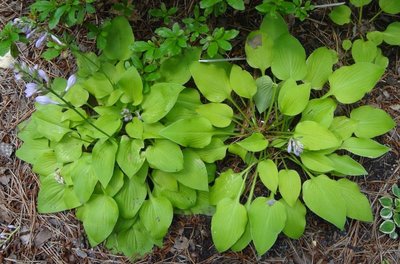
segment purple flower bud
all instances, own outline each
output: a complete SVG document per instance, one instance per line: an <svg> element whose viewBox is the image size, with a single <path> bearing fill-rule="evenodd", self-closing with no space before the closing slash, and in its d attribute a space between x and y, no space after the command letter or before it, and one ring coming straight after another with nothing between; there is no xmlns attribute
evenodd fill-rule
<svg viewBox="0 0 400 264"><path fill-rule="evenodd" d="M37 71L39 72L38 73L41 78L46 82L48 83L49 82L49 78L47 74L41 69Z"/></svg>
<svg viewBox="0 0 400 264"><path fill-rule="evenodd" d="M59 45L64 45L63 41L62 43L61 40L54 35L51 35L52 40Z"/></svg>
<svg viewBox="0 0 400 264"><path fill-rule="evenodd" d="M15 76L15 80L20 81L18 80L22 80L23 75L20 73L15 73L14 78Z"/></svg>
<svg viewBox="0 0 400 264"><path fill-rule="evenodd" d="M290 153L292 152L292 144L293 140L291 139L289 139L287 148L287 152Z"/></svg>
<svg viewBox="0 0 400 264"><path fill-rule="evenodd" d="M44 42L47 38L47 33L43 33L38 39L35 43L35 47L38 48L40 48L43 44Z"/></svg>
<svg viewBox="0 0 400 264"><path fill-rule="evenodd" d="M25 95L26 97L30 97L35 94L38 90L38 85L35 83L28 83L26 84Z"/></svg>
<svg viewBox="0 0 400 264"><path fill-rule="evenodd" d="M40 104L44 105L49 104L57 104L55 105L59 104L59 103L51 99L47 96L39 96L35 98L35 101Z"/></svg>
<svg viewBox="0 0 400 264"><path fill-rule="evenodd" d="M31 38L34 33L35 33L37 29L33 29L32 31L27 32L26 37L27 39Z"/></svg>
<svg viewBox="0 0 400 264"><path fill-rule="evenodd" d="M68 78L67 83L67 85L65 89L65 93L66 92L76 83L76 76L77 75L73 74Z"/></svg>

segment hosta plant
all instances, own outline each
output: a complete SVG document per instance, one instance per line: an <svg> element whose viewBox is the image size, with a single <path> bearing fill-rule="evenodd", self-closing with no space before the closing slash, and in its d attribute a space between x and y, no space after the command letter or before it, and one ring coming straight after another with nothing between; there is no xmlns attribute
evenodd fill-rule
<svg viewBox="0 0 400 264"><path fill-rule="evenodd" d="M378 229L383 233L389 235L390 238L394 239L398 239L398 234L395 230L400 227L400 188L395 183L392 187L392 191L394 198L388 196L380 197L379 201L382 207L379 214L383 220Z"/></svg>
<svg viewBox="0 0 400 264"><path fill-rule="evenodd" d="M160 67L160 77L156 82L144 81L129 61L134 38L128 22L120 17L113 19L110 27L114 35L108 39L102 55L76 53L78 68L76 84L57 78L44 84L42 91L50 91L46 105L39 105L29 121L22 124L19 136L24 142L16 155L33 165L33 171L39 174L41 186L38 198L38 211L44 214L76 208L76 215L82 221L91 246L104 242L110 248L130 256L141 255L151 250L154 244L160 246L175 213L205 214L212 215L211 227L212 237L217 251L242 250L252 241L260 256L270 249L281 232L292 238L299 238L304 232L307 208L340 229L344 228L347 217L369 222L373 218L368 199L348 176L367 175L366 169L348 154L376 158L390 150L372 139L389 131L396 125L386 112L371 106L358 106L348 114L339 111L338 105L356 103L377 84L386 68L374 62L358 62L332 70L337 62L337 52L324 47L319 48L307 56L300 42L290 34L283 18L276 16L265 18L259 30L250 33L245 44L247 63L259 71L252 74L241 67L227 62L202 63L198 61L201 52L197 49L186 49L183 54L165 60ZM237 155L241 162L235 167L216 172L216 161L224 159L228 155Z"/></svg>

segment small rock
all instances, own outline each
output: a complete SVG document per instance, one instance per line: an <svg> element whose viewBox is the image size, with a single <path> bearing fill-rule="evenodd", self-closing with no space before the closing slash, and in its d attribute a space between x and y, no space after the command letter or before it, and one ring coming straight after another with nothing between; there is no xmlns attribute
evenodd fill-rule
<svg viewBox="0 0 400 264"><path fill-rule="evenodd" d="M87 258L88 254L87 256L87 253L79 249L74 249L77 256L81 258Z"/></svg>
<svg viewBox="0 0 400 264"><path fill-rule="evenodd" d="M10 144L6 144L8 143L1 142L0 145L0 154L1 156L10 157L12 155L13 151L13 146Z"/></svg>
<svg viewBox="0 0 400 264"><path fill-rule="evenodd" d="M52 232L51 232L47 229L42 229L36 236L34 240L34 243L36 247L40 247L41 246L48 240L52 237Z"/></svg>
<svg viewBox="0 0 400 264"><path fill-rule="evenodd" d="M23 226L20 231L20 237L19 237L23 245L27 245L30 242L31 238L31 233L29 233L29 228L25 226Z"/></svg>
<svg viewBox="0 0 400 264"><path fill-rule="evenodd" d="M186 237L182 236L177 238L176 237L175 242L173 248L179 251L187 249L189 246L189 241Z"/></svg>
<svg viewBox="0 0 400 264"><path fill-rule="evenodd" d="M400 109L400 104L395 104L393 105L392 105L389 107L396 111L399 111Z"/></svg>

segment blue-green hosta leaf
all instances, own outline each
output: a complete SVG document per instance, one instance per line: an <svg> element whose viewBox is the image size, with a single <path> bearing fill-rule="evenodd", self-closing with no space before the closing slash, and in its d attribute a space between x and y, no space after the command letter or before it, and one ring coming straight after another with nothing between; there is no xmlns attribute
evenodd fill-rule
<svg viewBox="0 0 400 264"><path fill-rule="evenodd" d="M183 154L179 146L173 142L166 140L155 140L153 145L148 146L145 153L146 160L152 168L161 170L167 172L176 172L180 171L184 168L183 166L184 162L183 158Z"/></svg>
<svg viewBox="0 0 400 264"><path fill-rule="evenodd" d="M106 195L96 195L98 194L92 196L90 200L83 207L79 208L77 212L77 216L83 223L84 228L89 240L91 246L94 247L102 242L111 234L118 219L119 214L118 207L115 201L110 197Z"/></svg>
<svg viewBox="0 0 400 264"><path fill-rule="evenodd" d="M377 54L377 47L375 43L371 41L365 41L361 39L358 39L353 42L351 53L352 51L352 56L354 60L356 63L361 62L373 62Z"/></svg>
<svg viewBox="0 0 400 264"><path fill-rule="evenodd" d="M230 84L234 92L240 96L246 98L250 99L256 94L257 90L256 82L255 81L250 73L244 70L239 66L237 65L233 65L231 69L230 76Z"/></svg>
<svg viewBox="0 0 400 264"><path fill-rule="evenodd" d="M144 141L137 139L131 139L127 136L123 135L120 140L120 141L116 157L117 164L130 179L142 166L145 160L145 159L141 154L141 150L144 146Z"/></svg>
<svg viewBox="0 0 400 264"><path fill-rule="evenodd" d="M371 222L373 221L373 217L370 204L366 196L360 192L360 190L357 184L347 179L344 178L337 181L339 188L346 205L346 215L351 218L362 221Z"/></svg>
<svg viewBox="0 0 400 264"><path fill-rule="evenodd" d="M211 229L212 239L216 248L220 253L227 250L237 242L244 232L246 227L247 221L247 212L245 207L237 201L229 198L225 198L217 204L216 211L212 218L211 225Z"/></svg>
<svg viewBox="0 0 400 264"><path fill-rule="evenodd" d="M300 238L303 234L305 229L306 224L306 220L305 216L307 211L306 208L300 200L297 200L295 204L291 206L286 203L284 199L278 200L285 206L286 212L286 217L287 215L285 226L283 230L283 233L287 236L291 238L296 239Z"/></svg>
<svg viewBox="0 0 400 264"><path fill-rule="evenodd" d="M267 34L261 31L253 31L248 35L246 40L245 47L246 58L247 62L251 67L260 69L264 73L266 69L268 69L271 65L273 53L272 50L273 44L273 40L267 36Z"/></svg>
<svg viewBox="0 0 400 264"><path fill-rule="evenodd" d="M328 178L326 175L320 175L304 182L302 190L303 192L303 199L308 208L316 214L322 218L338 227L338 228L343 230L346 219L346 204L341 192L339 191L337 182Z"/></svg>
<svg viewBox="0 0 400 264"><path fill-rule="evenodd" d="M344 116L338 116L333 118L332 124L330 125L329 130L335 134L339 139L344 140L350 138L356 129L357 124L358 123L353 120Z"/></svg>
<svg viewBox="0 0 400 264"><path fill-rule="evenodd" d="M307 75L306 55L305 51L300 42L296 38L289 34L284 34L275 40L273 50L273 56L271 68L273 73L278 79L283 80L293 79L294 80L301 80Z"/></svg>
<svg viewBox="0 0 400 264"><path fill-rule="evenodd" d="M210 144L203 148L197 149L193 149L199 156L203 161L209 163L213 163L218 160L222 160L226 155L226 151L228 147L221 139L217 138L212 138Z"/></svg>
<svg viewBox="0 0 400 264"><path fill-rule="evenodd" d="M143 113L141 114L142 118L145 123L154 123L158 121L165 116L169 112L176 102L178 98L179 94L185 87L181 85L172 83L158 83L153 85L150 89L150 93L145 96L142 105Z"/></svg>
<svg viewBox="0 0 400 264"><path fill-rule="evenodd" d="M334 171L338 172L344 175L353 176L363 175L367 175L368 173L363 166L349 156L348 155L344 155L340 156L334 153L328 156L327 156L332 162Z"/></svg>
<svg viewBox="0 0 400 264"><path fill-rule="evenodd" d="M400 13L400 2L396 0L379 0L379 5L382 10L386 13L391 14L396 14Z"/></svg>
<svg viewBox="0 0 400 264"><path fill-rule="evenodd" d="M254 133L250 136L236 143L237 144L246 150L252 152L258 152L266 149L268 145L268 141L261 133L257 132L255 133Z"/></svg>
<svg viewBox="0 0 400 264"><path fill-rule="evenodd" d="M118 146L116 142L112 140L100 140L94 145L92 152L92 165L95 173L102 186L106 188L113 174L116 155L118 148Z"/></svg>
<svg viewBox="0 0 400 264"><path fill-rule="evenodd" d="M367 92L371 91L376 84L382 76L386 68L381 67L372 63L363 62L359 62L354 64L350 66L344 66L338 69L329 77L330 89L327 95L334 95L339 102L346 104L354 103L361 99Z"/></svg>
<svg viewBox="0 0 400 264"><path fill-rule="evenodd" d="M166 138L185 147L202 148L210 144L211 138L214 134L214 130L210 122L207 118L201 117L195 117L197 118L186 119L182 119L173 123L160 131L159 133L161 136Z"/></svg>
<svg viewBox="0 0 400 264"><path fill-rule="evenodd" d="M277 88L273 86L273 84L272 80L269 76L265 75L256 79L257 91L253 98L254 101L257 109L259 113L260 113L264 112L267 108L271 106L275 99L274 94Z"/></svg>
<svg viewBox="0 0 400 264"><path fill-rule="evenodd" d="M141 207L147 195L147 191L145 183L141 182L137 177L133 177L130 179L125 178L125 183L121 189L114 197L119 209L120 215L125 218L133 218L137 213Z"/></svg>
<svg viewBox="0 0 400 264"><path fill-rule="evenodd" d="M310 170L322 173L328 172L334 170L334 165L331 159L328 158L328 157L321 153L315 152L305 152L301 154L301 160L304 165Z"/></svg>
<svg viewBox="0 0 400 264"><path fill-rule="evenodd" d="M230 94L232 89L230 85L229 76L230 70L230 66L224 63L218 63L214 64L210 63L205 63L195 62L190 66L190 70L196 85L200 91L209 101L214 102L221 102L230 97Z"/></svg>
<svg viewBox="0 0 400 264"><path fill-rule="evenodd" d="M158 197L161 196L166 197L171 203L176 208L184 210L192 207L196 204L197 198L197 193L194 189L187 187L186 186L182 184L178 184L178 189L177 191L173 191L166 189L161 189L161 187L157 185L154 189L154 195Z"/></svg>
<svg viewBox="0 0 400 264"><path fill-rule="evenodd" d="M166 198L161 196L162 197L151 197L150 195L150 199L145 201L142 206L139 213L142 222L147 230L153 238L158 239L162 238L165 236L172 221L173 215L173 208L170 201Z"/></svg>
<svg viewBox="0 0 400 264"><path fill-rule="evenodd" d="M103 51L107 58L111 60L125 60L129 58L132 52L130 47L134 42L134 36L130 25L128 20L123 16L116 16L111 22L110 26L107 30L106 45Z"/></svg>
<svg viewBox="0 0 400 264"><path fill-rule="evenodd" d="M351 119L357 122L356 128L354 132L357 137L368 138L372 138L384 134L394 128L396 124L389 114L388 114L383 110L366 105L352 110L350 116Z"/></svg>
<svg viewBox="0 0 400 264"><path fill-rule="evenodd" d="M361 7L369 4L372 0L350 0L350 3L357 7Z"/></svg>
<svg viewBox="0 0 400 264"><path fill-rule="evenodd" d="M78 198L75 194L72 188L65 185L66 184L61 183L56 180L56 175L55 173L45 177L41 176L40 179L40 189L38 194L37 203L37 208L39 213L52 213L59 212L75 208L81 205Z"/></svg>
<svg viewBox="0 0 400 264"><path fill-rule="evenodd" d="M276 194L276 193L278 186L279 181L278 174L278 170L276 164L270 159L266 160L264 160L259 162L257 166L257 171L263 184L273 193Z"/></svg>
<svg viewBox="0 0 400 264"><path fill-rule="evenodd" d="M243 180L241 173L235 173L230 169L219 175L216 179L214 185L210 189L210 204L215 205L219 203L222 199L227 198L233 199L237 197L237 196L241 190L240 190Z"/></svg>
<svg viewBox="0 0 400 264"><path fill-rule="evenodd" d="M300 194L301 188L301 180L299 174L294 170L280 170L278 176L278 181L279 191L283 198L290 206L294 206Z"/></svg>
<svg viewBox="0 0 400 264"><path fill-rule="evenodd" d="M289 116L294 116L302 112L306 107L309 100L311 88L311 84L310 83L298 85L294 79L289 79L285 81L279 92L278 101L279 108L282 113Z"/></svg>
<svg viewBox="0 0 400 264"><path fill-rule="evenodd" d="M142 89L143 91L143 83L140 75L135 67L131 66L130 68L126 69L120 79L118 80L117 85L123 92L121 99L121 102L126 103L131 103L134 105L138 105L142 102L143 98Z"/></svg>
<svg viewBox="0 0 400 264"><path fill-rule="evenodd" d="M334 113L336 109L337 104L336 103L332 98L326 98L322 99L320 98L316 98L318 99L313 99L309 101L305 109L303 110L302 115L301 121L307 121L305 120L314 121L327 128L330 126L334 118Z"/></svg>
<svg viewBox="0 0 400 264"><path fill-rule="evenodd" d="M311 53L306 62L307 66L307 74L305 77L305 82L311 83L311 88L319 90L322 89L323 85L327 82L329 77L333 73L332 67L337 61L337 54L336 52L325 47L320 47Z"/></svg>
<svg viewBox="0 0 400 264"><path fill-rule="evenodd" d="M331 12L329 14L330 19L335 23L338 25L342 25L347 24L351 22L351 9L346 5L340 5L342 6L337 6L333 8Z"/></svg>
<svg viewBox="0 0 400 264"><path fill-rule="evenodd" d="M79 199L81 203L86 203L91 197L96 185L98 180L92 166L92 155L85 153L81 158L76 161L72 163L71 168L66 172L73 181L73 189L76 195Z"/></svg>
<svg viewBox="0 0 400 264"><path fill-rule="evenodd" d="M325 149L336 148L340 146L340 142L335 135L326 128L319 124L313 121L304 121L299 123L298 123L295 129L294 137L300 141L304 145L304 149L309 150L320 150Z"/></svg>
<svg viewBox="0 0 400 264"><path fill-rule="evenodd" d="M275 242L277 238L279 233L284 229L286 220L286 211L285 207L281 202L273 200L269 200L264 197L258 197L251 203L248 214L250 224L251 236L256 249L258 255L262 255L272 247Z"/></svg>
<svg viewBox="0 0 400 264"><path fill-rule="evenodd" d="M196 111L199 115L204 117L208 119L211 123L213 126L223 128L221 127L226 127L230 125L232 121L233 115L233 111L231 107L225 104L221 103L211 103L207 104L203 104L199 105L196 109Z"/></svg>
<svg viewBox="0 0 400 264"><path fill-rule="evenodd" d="M391 150L390 149L390 148L386 146L382 145L375 141L371 139L364 138L350 137L349 139L345 140L340 148L348 151L359 156L371 158L376 158L381 156Z"/></svg>
<svg viewBox="0 0 400 264"><path fill-rule="evenodd" d="M78 135L76 134L68 134L64 136L62 140L57 143L54 147L55 154L58 162L65 163L71 162L77 160L82 155L82 151L83 141L79 139Z"/></svg>
<svg viewBox="0 0 400 264"><path fill-rule="evenodd" d="M183 169L180 171L173 174L179 182L195 190L208 191L208 175L206 167L204 163L197 154L193 151L189 149L185 149L183 152Z"/></svg>

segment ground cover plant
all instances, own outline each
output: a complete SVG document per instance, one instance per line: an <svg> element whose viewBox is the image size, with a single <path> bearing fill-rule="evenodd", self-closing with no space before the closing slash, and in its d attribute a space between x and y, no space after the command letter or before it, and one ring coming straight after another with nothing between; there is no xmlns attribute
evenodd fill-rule
<svg viewBox="0 0 400 264"><path fill-rule="evenodd" d="M258 254L263 256L272 246L281 232L292 238L298 238L304 233L307 209L343 230L347 218L371 222L373 217L368 199L348 176L361 176L368 173L363 166L350 157L349 153L375 159L390 150L372 139L391 130L396 125L389 115L376 107L357 105L346 115L340 111L342 105L356 103L372 90L383 74L388 64L381 53L374 53L370 60L357 59L352 50L353 61L338 65L338 53L325 47L318 48L307 55L300 42L289 33L286 23L279 15L267 16L258 30L250 33L245 42L246 61L253 71L244 64L240 66L219 58L200 63L201 49L195 47L185 48L178 54L170 54L159 61L155 79L143 77L132 58L136 41L128 21L120 16L107 22L101 54L74 52L78 66L78 72L66 79L58 78L50 79L41 69L20 64L15 66L18 75L27 82L26 96L36 96L36 111L29 120L20 125L19 137L24 143L16 154L33 165L33 171L40 175L41 188L38 197L38 210L45 214L76 208L77 217L81 220L92 247L102 243L113 250L134 258L151 251L154 245L161 245L175 214L212 214L211 227L212 239L218 251L241 251L252 241ZM238 167L218 171L215 161L237 155L242 161Z"/></svg>

